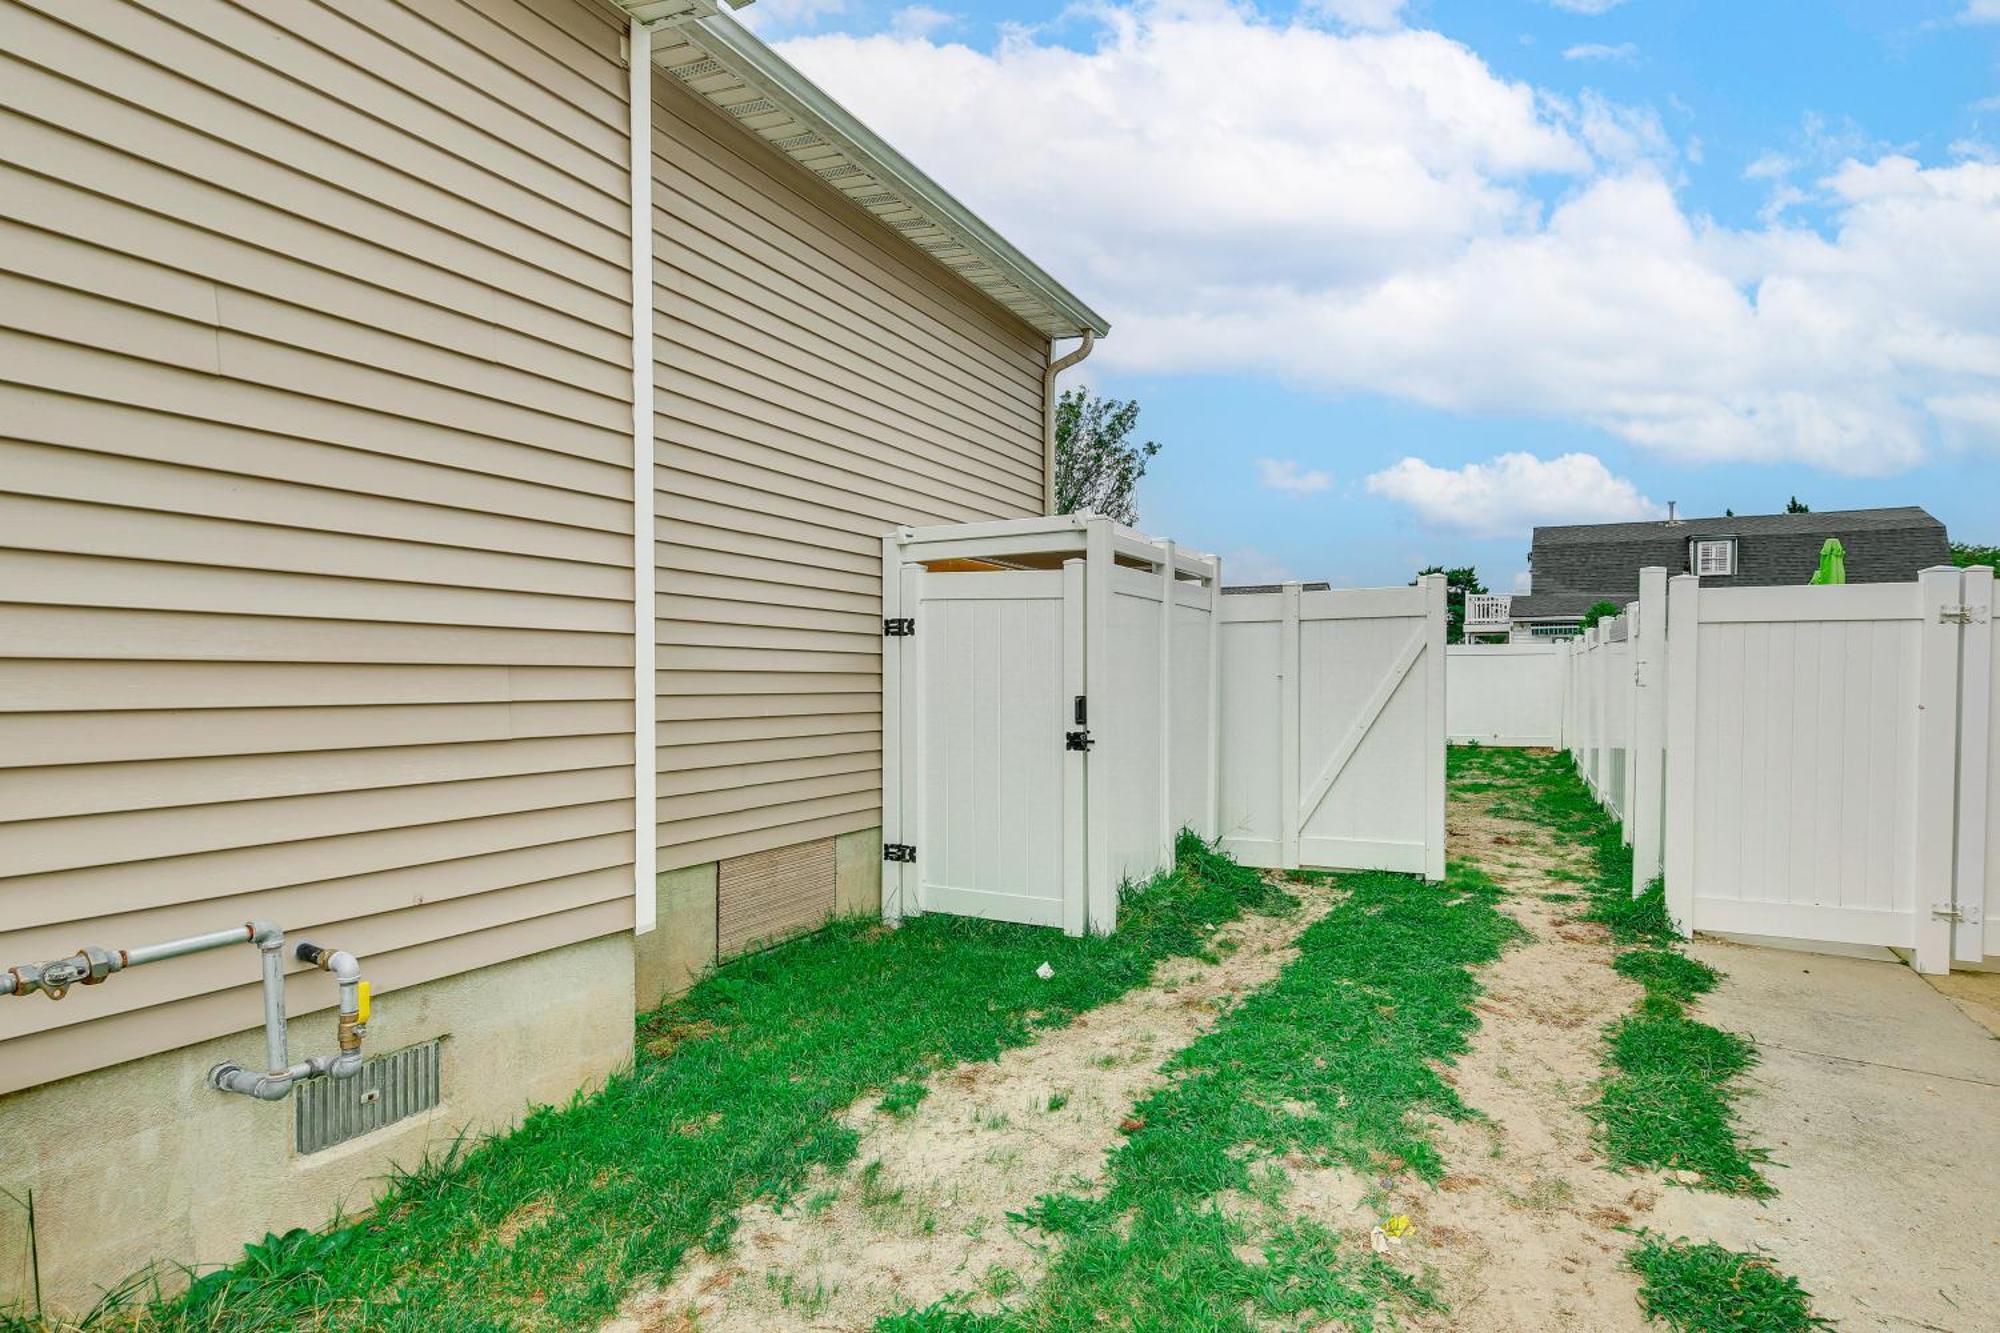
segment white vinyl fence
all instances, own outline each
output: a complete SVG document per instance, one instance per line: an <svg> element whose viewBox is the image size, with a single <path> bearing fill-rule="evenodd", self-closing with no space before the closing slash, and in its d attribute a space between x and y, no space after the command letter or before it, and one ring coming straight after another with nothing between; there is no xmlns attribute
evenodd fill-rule
<svg viewBox="0 0 2000 1333"><path fill-rule="evenodd" d="M1291 868L1374 868L1414 872L1439 880L1444 874L1445 579L1431 574L1414 587L1354 590L1304 590L1295 582L1275 591L1227 595L1221 599L1220 829L1224 848L1249 865Z"/></svg>
<svg viewBox="0 0 2000 1333"><path fill-rule="evenodd" d="M2000 865L2000 678L1995 675L1992 570L1936 568L1911 583L1720 589L1657 569L1643 571L1640 601L1566 645L1562 741L1597 798L1618 818L1634 851L1634 892L1663 874L1669 913L1681 928L1908 949L1920 970L1936 972L2000 954Z"/></svg>
<svg viewBox="0 0 2000 1333"><path fill-rule="evenodd" d="M1455 744L1474 743L1507 747L1560 747L1562 743L1567 661L1557 640L1540 641L1486 645L1453 645L1446 649L1447 675L1446 692L1448 741Z"/></svg>
<svg viewBox="0 0 2000 1333"><path fill-rule="evenodd" d="M1181 826L1214 836L1218 561L1096 518L1076 517L904 529L885 538L884 769L884 917L938 911L1108 934L1115 927L1120 883L1145 879L1171 861L1174 838Z"/></svg>
<svg viewBox="0 0 2000 1333"><path fill-rule="evenodd" d="M1970 569L1964 572L1963 600L1968 622L1964 631L1962 664L1962 728L1970 736L1985 732L1985 762L1970 754L1961 765L1956 876L1961 908L1977 905L1977 914L1962 911L1954 929L1953 959L1973 964L2000 954L2000 619L1995 616L1993 571Z"/></svg>
<svg viewBox="0 0 2000 1333"><path fill-rule="evenodd" d="M1442 878L1444 863L1444 578L1407 588L1311 593L1292 583L1270 594L1221 597L1219 561L1091 516L903 529L884 538L883 807L885 919L936 911L1100 933L1115 928L1121 884L1142 881L1168 864L1180 828L1215 838L1252 865L1397 869Z"/></svg>

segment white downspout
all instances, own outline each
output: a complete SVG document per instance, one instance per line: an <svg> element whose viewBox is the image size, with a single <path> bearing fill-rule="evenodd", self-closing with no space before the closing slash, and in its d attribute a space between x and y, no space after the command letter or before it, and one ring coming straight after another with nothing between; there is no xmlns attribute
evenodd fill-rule
<svg viewBox="0 0 2000 1333"><path fill-rule="evenodd" d="M1087 328L1083 331L1080 346L1061 358L1056 360L1052 342L1049 361L1044 378L1044 510L1049 515L1056 514L1056 430L1055 426L1057 399L1055 383L1060 373L1085 359L1094 347L1095 334Z"/></svg>
<svg viewBox="0 0 2000 1333"><path fill-rule="evenodd" d="M635 935L651 932L657 925L657 687L656 670L654 442L652 78L651 28L635 18L628 25L628 105L632 362L633 601L634 887Z"/></svg>

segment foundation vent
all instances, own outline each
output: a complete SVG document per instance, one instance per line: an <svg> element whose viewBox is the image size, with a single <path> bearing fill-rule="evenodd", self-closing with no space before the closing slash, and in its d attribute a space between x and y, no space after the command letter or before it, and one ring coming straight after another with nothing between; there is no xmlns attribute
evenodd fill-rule
<svg viewBox="0 0 2000 1333"><path fill-rule="evenodd" d="M717 892L717 944L719 957L725 959L824 925L832 916L835 904L835 839L829 838L723 860L719 865Z"/></svg>
<svg viewBox="0 0 2000 1333"><path fill-rule="evenodd" d="M316 1153L438 1106L441 1099L442 1038L364 1061L360 1072L348 1080L319 1079L299 1085L293 1093L296 1149L299 1154Z"/></svg>

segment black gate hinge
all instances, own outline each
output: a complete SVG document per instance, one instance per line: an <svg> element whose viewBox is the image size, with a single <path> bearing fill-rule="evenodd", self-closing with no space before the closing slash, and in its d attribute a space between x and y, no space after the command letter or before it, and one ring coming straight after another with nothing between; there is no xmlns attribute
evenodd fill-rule
<svg viewBox="0 0 2000 1333"><path fill-rule="evenodd" d="M916 859L916 848L913 844L885 843L883 850L883 858L885 862L914 863Z"/></svg>
<svg viewBox="0 0 2000 1333"><path fill-rule="evenodd" d="M907 637L914 635L914 617L885 617L883 621L883 632L885 637Z"/></svg>

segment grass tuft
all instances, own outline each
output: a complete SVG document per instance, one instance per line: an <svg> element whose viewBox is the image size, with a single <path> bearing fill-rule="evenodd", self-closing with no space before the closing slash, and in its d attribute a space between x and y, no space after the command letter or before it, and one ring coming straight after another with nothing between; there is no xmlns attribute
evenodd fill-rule
<svg viewBox="0 0 2000 1333"><path fill-rule="evenodd" d="M997 1314L969 1314L965 1296L880 1321L877 1333L1082 1333L1107 1327L1161 1333L1242 1333L1272 1325L1371 1329L1436 1303L1425 1287L1357 1243L1293 1214L1284 1206L1287 1167L1343 1167L1373 1176L1406 1169L1434 1181L1443 1169L1427 1120L1472 1116L1443 1073L1476 1028L1474 968L1491 961L1522 931L1498 906L1502 890L1475 868L1455 865L1442 885L1381 873L1336 876L1341 898L1298 942L1299 956L1165 1066L1175 1078L1132 1110L1134 1129L1111 1158L1102 1193L1048 1195L1017 1216L1057 1242L1048 1275L1020 1306Z"/></svg>
<svg viewBox="0 0 2000 1333"><path fill-rule="evenodd" d="M1730 1250L1712 1243L1694 1244L1684 1240L1669 1241L1642 1232L1640 1243L1627 1258L1641 1278L1640 1301L1647 1318L1660 1321L1679 1333L1809 1333L1834 1326L1813 1313L1810 1297L1795 1278L1781 1273L1764 1257Z"/></svg>
<svg viewBox="0 0 2000 1333"><path fill-rule="evenodd" d="M302 1327L412 1333L416 1331L593 1328L640 1282L667 1278L692 1246L719 1252L731 1243L735 1210L753 1199L789 1200L819 1172L847 1166L858 1141L839 1113L870 1094L882 1094L885 1111L916 1104L926 1074L961 1062L987 1060L1145 982L1163 957L1206 953L1214 928L1248 910L1285 911L1290 896L1186 833L1172 872L1125 891L1116 935L1073 939L1055 932L948 916L917 917L895 931L858 919L728 964L679 999L639 1019L637 1065L595 1094L532 1112L512 1134L477 1144L395 1182L370 1217L324 1232L297 1231L251 1246L237 1265L202 1277L178 1300L147 1299L97 1327L211 1333ZM547 1221L503 1239L500 1225L532 1201ZM799 1309L821 1303L824 1294L804 1289L779 1294Z"/></svg>
<svg viewBox="0 0 2000 1333"><path fill-rule="evenodd" d="M1455 787L1462 790L1464 778L1506 779L1492 804L1498 814L1542 825L1586 853L1587 869L1576 881L1585 905L1581 918L1604 925L1620 949L1614 966L1646 992L1636 1009L1606 1029L1607 1073L1589 1110L1601 1132L1607 1157L1621 1167L1693 1173L1696 1188L1763 1199L1775 1193L1760 1171L1769 1154L1742 1143L1733 1108L1742 1076L1756 1061L1749 1041L1700 1022L1688 1012L1692 1002L1713 988L1720 977L1711 967L1686 956L1665 907L1663 886L1657 880L1638 896L1631 894L1632 858L1613 819L1603 810L1567 756L1510 751L1454 749L1450 755Z"/></svg>

